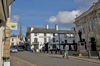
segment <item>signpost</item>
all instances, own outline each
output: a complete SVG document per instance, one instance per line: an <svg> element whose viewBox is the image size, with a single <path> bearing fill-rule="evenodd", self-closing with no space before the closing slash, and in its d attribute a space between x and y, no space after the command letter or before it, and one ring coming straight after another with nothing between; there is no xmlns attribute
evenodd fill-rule
<svg viewBox="0 0 100 66"><path fill-rule="evenodd" d="M17 23L15 23L11 22L6 25L12 30L17 30Z"/></svg>
<svg viewBox="0 0 100 66"><path fill-rule="evenodd" d="M10 62L4 62L4 66L10 66Z"/></svg>

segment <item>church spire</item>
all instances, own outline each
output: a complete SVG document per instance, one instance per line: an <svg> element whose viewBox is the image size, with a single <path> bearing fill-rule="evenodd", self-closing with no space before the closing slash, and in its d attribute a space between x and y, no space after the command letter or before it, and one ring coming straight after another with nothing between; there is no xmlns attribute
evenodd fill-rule
<svg viewBox="0 0 100 66"><path fill-rule="evenodd" d="M22 31L22 24L20 24L20 32L19 37L22 41L23 38Z"/></svg>
<svg viewBox="0 0 100 66"><path fill-rule="evenodd" d="M20 37L22 34L22 24L20 24Z"/></svg>

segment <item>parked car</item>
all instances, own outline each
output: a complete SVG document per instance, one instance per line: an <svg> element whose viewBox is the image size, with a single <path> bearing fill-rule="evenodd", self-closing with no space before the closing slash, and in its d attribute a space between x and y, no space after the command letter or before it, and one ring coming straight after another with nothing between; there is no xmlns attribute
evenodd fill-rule
<svg viewBox="0 0 100 66"><path fill-rule="evenodd" d="M23 51L23 49L24 48L20 47L19 46L18 51Z"/></svg>
<svg viewBox="0 0 100 66"><path fill-rule="evenodd" d="M13 48L10 48L10 52L17 52L17 49Z"/></svg>

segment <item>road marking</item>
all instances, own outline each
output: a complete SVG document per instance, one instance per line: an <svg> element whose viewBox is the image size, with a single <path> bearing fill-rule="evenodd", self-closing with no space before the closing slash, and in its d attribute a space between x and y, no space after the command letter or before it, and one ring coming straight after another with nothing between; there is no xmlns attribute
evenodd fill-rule
<svg viewBox="0 0 100 66"><path fill-rule="evenodd" d="M69 58L70 59L80 61L89 63L93 64L100 65L100 64L93 62L82 60L81 59Z"/></svg>
<svg viewBox="0 0 100 66"><path fill-rule="evenodd" d="M32 66L38 66L29 62L16 57L10 56L12 57L19 60L28 64Z"/></svg>

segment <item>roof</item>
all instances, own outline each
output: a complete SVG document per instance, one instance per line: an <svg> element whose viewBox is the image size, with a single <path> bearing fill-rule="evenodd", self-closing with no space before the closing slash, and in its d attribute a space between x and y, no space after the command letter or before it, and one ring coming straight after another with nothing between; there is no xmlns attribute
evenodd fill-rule
<svg viewBox="0 0 100 66"><path fill-rule="evenodd" d="M13 36L9 36L12 37L17 37L17 35L11 35Z"/></svg>
<svg viewBox="0 0 100 66"><path fill-rule="evenodd" d="M30 33L70 33L74 34L75 32L76 31L68 30L56 30L52 28L47 28L49 29L43 28L36 28Z"/></svg>
<svg viewBox="0 0 100 66"><path fill-rule="evenodd" d="M14 34L9 37L16 37L18 36Z"/></svg>
<svg viewBox="0 0 100 66"><path fill-rule="evenodd" d="M79 16L76 18L75 17L75 21L77 21L86 16L94 11L95 11L95 9L99 3L100 1L99 1L96 3L94 4L96 5L92 5L87 11L83 13ZM99 7L99 9L100 9L100 8Z"/></svg>

